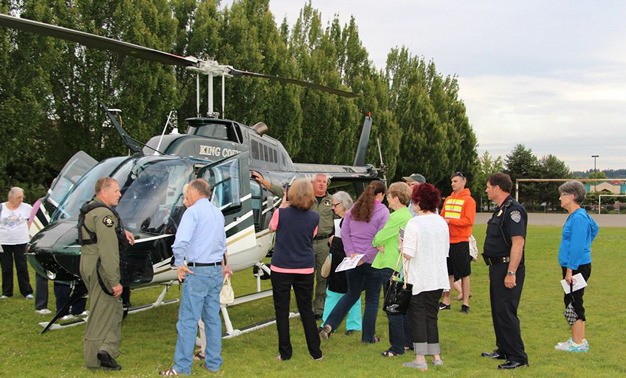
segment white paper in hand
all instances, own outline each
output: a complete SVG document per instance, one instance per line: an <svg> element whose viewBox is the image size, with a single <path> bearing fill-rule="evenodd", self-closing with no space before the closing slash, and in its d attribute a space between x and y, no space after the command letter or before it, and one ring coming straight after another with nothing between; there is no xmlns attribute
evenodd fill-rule
<svg viewBox="0 0 626 378"><path fill-rule="evenodd" d="M344 271L347 270L355 268L358 264L362 257L363 259L364 254L357 254L352 257L346 256L342 261L337 267L335 271L336 272Z"/></svg>
<svg viewBox="0 0 626 378"><path fill-rule="evenodd" d="M576 291L583 288L587 286L587 283L581 273L578 273L572 277L573 283L573 291ZM562 281L561 279L561 284L565 293L565 294L569 294L571 292L570 290L570 286L566 281L564 278Z"/></svg>

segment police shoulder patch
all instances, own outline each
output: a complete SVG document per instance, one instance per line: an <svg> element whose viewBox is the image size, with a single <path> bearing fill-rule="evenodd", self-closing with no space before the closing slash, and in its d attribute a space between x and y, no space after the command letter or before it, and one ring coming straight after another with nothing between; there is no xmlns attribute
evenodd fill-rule
<svg viewBox="0 0 626 378"><path fill-rule="evenodd" d="M521 213L519 211L515 210L511 212L511 218L515 223L519 223L521 219Z"/></svg>
<svg viewBox="0 0 626 378"><path fill-rule="evenodd" d="M113 218L109 215L107 215L103 217L102 221L105 226L109 227L113 227L114 225L114 223Z"/></svg>

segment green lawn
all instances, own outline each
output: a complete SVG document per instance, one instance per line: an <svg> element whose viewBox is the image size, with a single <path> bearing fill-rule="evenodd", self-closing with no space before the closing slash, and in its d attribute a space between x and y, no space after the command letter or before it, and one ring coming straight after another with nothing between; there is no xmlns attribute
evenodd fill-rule
<svg viewBox="0 0 626 378"><path fill-rule="evenodd" d="M481 262L473 263L471 315L459 314L460 302L453 302L453 309L441 314L439 323L444 367L430 369L426 374L435 375L474 377L513 375L526 376L563 376L588 377L625 375L626 339L626 316L620 299L623 283L626 228L602 228L593 248L593 270L585 298L588 316L587 335L592 350L585 354L571 354L554 350L554 344L569 338L569 328L562 315L563 309L560 270L556 259L561 227L529 227L526 253L527 275L519 313L522 324L522 334L530 360L530 368L508 372L496 371L497 362L480 358L480 352L492 350L495 344L490 315L487 267ZM176 334L177 304L170 305L129 316L123 324L122 355L117 359L124 368L120 373L90 372L82 367L82 335L85 327L80 326L38 335L42 328L36 323L49 318L35 314L33 303L18 296L0 302L0 376L22 377L75 377L108 375L136 377L156 376L158 370L168 368L172 363ZM381 357L379 353L387 348L387 317L380 311L376 332L384 340L379 344L361 345L359 335L345 336L341 329L328 341L323 341L324 360L316 363L308 355L299 319L292 319L293 358L285 363L274 360L277 353L277 339L275 325L223 342L224 366L218 376L238 377L261 376L292 377L308 376L381 377L419 375L418 371L401 367L402 362L410 360L410 355L388 358ZM271 298L231 308L230 314L236 328L271 318L273 313ZM236 296L252 291L254 284L250 271L236 273L233 280ZM160 291L159 287L134 291L132 299L135 305L152 302ZM485 226L476 226L475 231L480 247L484 237ZM166 298L180 297L179 287L172 287ZM196 365L193 375L209 375ZM54 297L50 289L51 309ZM264 287L269 288L269 282L264 281Z"/></svg>

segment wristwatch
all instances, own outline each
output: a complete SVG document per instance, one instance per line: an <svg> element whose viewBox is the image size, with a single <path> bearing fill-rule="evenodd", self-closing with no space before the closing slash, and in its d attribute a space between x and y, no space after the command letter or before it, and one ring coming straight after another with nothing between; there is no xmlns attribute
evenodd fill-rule
<svg viewBox="0 0 626 378"><path fill-rule="evenodd" d="M509 276L515 276L516 274L516 272L514 271L510 271L510 270L505 273Z"/></svg>

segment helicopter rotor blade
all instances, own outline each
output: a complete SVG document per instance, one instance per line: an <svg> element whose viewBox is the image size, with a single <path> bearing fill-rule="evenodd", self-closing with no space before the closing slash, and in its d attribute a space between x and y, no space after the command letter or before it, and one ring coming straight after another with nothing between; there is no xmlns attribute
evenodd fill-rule
<svg viewBox="0 0 626 378"><path fill-rule="evenodd" d="M90 48L113 51L118 53L164 64L182 66L191 66L196 65L197 61L195 58L187 57L183 57L138 45L118 40L89 33L31 20L0 14L0 26L3 26L20 30L39 34L44 36L48 36L79 43Z"/></svg>
<svg viewBox="0 0 626 378"><path fill-rule="evenodd" d="M359 96L353 93L301 80L281 77L235 69L230 66L221 65L215 61L209 60L205 61L192 57L183 57L154 49L106 37L36 21L0 14L0 26L11 28L19 30L79 43L85 46L92 48L111 51L146 60L170 65L183 66L207 75L211 74L216 75L245 76L268 79L307 87L344 97L354 98Z"/></svg>
<svg viewBox="0 0 626 378"><path fill-rule="evenodd" d="M229 73L230 75L235 76L247 76L261 78L278 81L284 83L288 83L311 88L336 95L349 98L354 98L358 97L358 95L348 91L345 91L330 87L301 80L270 75L246 71L236 69L231 67Z"/></svg>

